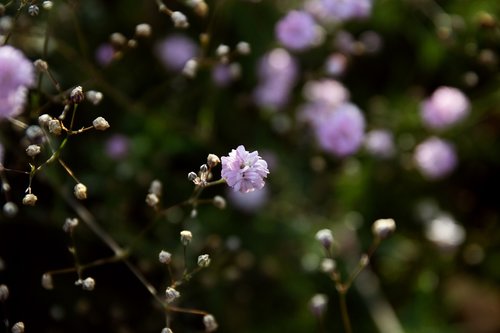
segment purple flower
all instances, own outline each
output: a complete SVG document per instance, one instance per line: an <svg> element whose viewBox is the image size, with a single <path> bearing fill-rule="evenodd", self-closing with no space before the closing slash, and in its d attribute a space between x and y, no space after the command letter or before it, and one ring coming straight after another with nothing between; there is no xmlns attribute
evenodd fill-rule
<svg viewBox="0 0 500 333"><path fill-rule="evenodd" d="M354 104L348 103L344 103L338 107L324 114L321 121L316 122L314 127L317 140L322 149L339 157L344 157L355 153L359 148L363 141L364 137L365 120L363 114Z"/></svg>
<svg viewBox="0 0 500 333"><path fill-rule="evenodd" d="M372 130L366 134L365 141L365 147L368 152L372 155L381 158L389 158L393 156L395 152L395 148L392 133L387 130L379 129L375 130Z"/></svg>
<svg viewBox="0 0 500 333"><path fill-rule="evenodd" d="M103 43L96 49L95 54L96 61L102 66L104 67L109 65L113 60L114 59L115 51L113 47L110 43Z"/></svg>
<svg viewBox="0 0 500 333"><path fill-rule="evenodd" d="M311 102L315 103L319 103L328 106L332 107L336 107L347 101L349 98L349 92L342 83L338 81L329 79L324 79L317 81L308 81L305 85L303 91L305 98Z"/></svg>
<svg viewBox="0 0 500 333"><path fill-rule="evenodd" d="M292 10L276 24L275 33L276 37L281 44L290 50L301 51L312 47L315 43L318 36L318 27L312 16L306 12L302 11Z"/></svg>
<svg viewBox="0 0 500 333"><path fill-rule="evenodd" d="M336 77L342 75L345 71L347 67L348 61L347 57L344 55L340 53L334 53L329 56L326 61L325 66L326 73L332 76Z"/></svg>
<svg viewBox="0 0 500 333"><path fill-rule="evenodd" d="M421 106L421 116L424 123L427 127L434 129L445 129L464 119L468 115L470 108L470 104L468 99L459 89L443 86L435 90L431 97L424 101Z"/></svg>
<svg viewBox="0 0 500 333"><path fill-rule="evenodd" d="M244 145L239 145L236 150L233 149L228 156L221 157L222 170L221 174L222 178L226 180L227 184L235 191L246 193L263 188L265 184L264 178L266 178L269 172L266 161L259 156L257 151L252 152L246 151Z"/></svg>
<svg viewBox="0 0 500 333"><path fill-rule="evenodd" d="M120 134L116 134L111 136L106 143L105 150L109 157L116 160L124 158L128 153L130 145L130 140L125 136Z"/></svg>
<svg viewBox="0 0 500 333"><path fill-rule="evenodd" d="M10 46L0 46L0 119L8 117L14 117L21 113L26 100L28 90L34 83L34 67L31 61L26 58L22 52Z"/></svg>
<svg viewBox="0 0 500 333"><path fill-rule="evenodd" d="M360 18L364 18L368 17L371 13L372 5L372 0L321 0L324 9L327 16L334 20L341 21Z"/></svg>
<svg viewBox="0 0 500 333"><path fill-rule="evenodd" d="M187 61L195 57L198 52L198 46L189 38L181 34L173 34L161 41L156 47L156 53L161 62L167 69L178 72L182 71Z"/></svg>
<svg viewBox="0 0 500 333"><path fill-rule="evenodd" d="M241 73L241 66L237 63L227 64L223 63L219 63L213 67L212 72L212 79L215 84L220 87L225 87L229 86L232 82L238 78Z"/></svg>
<svg viewBox="0 0 500 333"><path fill-rule="evenodd" d="M417 145L414 155L414 159L417 167L424 177L430 180L439 179L449 174L456 167L457 161L456 153L453 145L446 141L436 137L432 137Z"/></svg>

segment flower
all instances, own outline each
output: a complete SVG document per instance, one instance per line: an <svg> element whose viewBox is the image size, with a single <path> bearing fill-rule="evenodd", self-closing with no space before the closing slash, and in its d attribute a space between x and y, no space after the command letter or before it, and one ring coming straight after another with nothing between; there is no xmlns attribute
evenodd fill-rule
<svg viewBox="0 0 500 333"><path fill-rule="evenodd" d="M109 138L106 142L105 147L106 154L111 158L117 160L121 159L127 156L130 147L130 143L129 138L121 134L115 134Z"/></svg>
<svg viewBox="0 0 500 333"><path fill-rule="evenodd" d="M245 193L263 188L265 184L264 178L266 178L269 173L267 162L260 157L257 151L251 152L247 151L242 144L228 154L230 155L221 158L222 168L221 176L234 191L239 191Z"/></svg>
<svg viewBox="0 0 500 333"><path fill-rule="evenodd" d="M420 112L422 120L427 127L434 129L445 129L455 124L463 119L468 115L470 108L470 103L467 97L458 89L450 87L442 86L435 90L431 97L425 100L421 105Z"/></svg>
<svg viewBox="0 0 500 333"><path fill-rule="evenodd" d="M365 139L364 144L365 148L370 154L374 156L382 159L389 158L393 156L395 152L395 147L394 142L393 135L390 131L382 129L374 129L367 133Z"/></svg>
<svg viewBox="0 0 500 333"><path fill-rule="evenodd" d="M156 45L156 53L162 64L168 69L177 72L182 72L187 61L196 57L198 50L197 45L189 38L181 34L172 34Z"/></svg>
<svg viewBox="0 0 500 333"><path fill-rule="evenodd" d="M338 21L343 21L347 20L360 18L364 18L368 17L371 13L372 5L373 0L320 0L321 5L324 11L323 15L330 19Z"/></svg>
<svg viewBox="0 0 500 333"><path fill-rule="evenodd" d="M24 54L19 50L11 46L0 46L0 119L8 117L14 117L20 114L25 104L28 90L34 83L34 66L32 62L26 58Z"/></svg>
<svg viewBox="0 0 500 333"><path fill-rule="evenodd" d="M418 145L415 150L414 158L417 168L419 169L423 176L431 180L442 178L450 173L456 167L457 161L456 153L453 145L446 141L435 137L431 137Z"/></svg>
<svg viewBox="0 0 500 333"><path fill-rule="evenodd" d="M307 49L314 45L318 35L318 27L313 18L309 13L302 11L292 10L276 24L275 31L276 38L282 45L291 50L299 51Z"/></svg>

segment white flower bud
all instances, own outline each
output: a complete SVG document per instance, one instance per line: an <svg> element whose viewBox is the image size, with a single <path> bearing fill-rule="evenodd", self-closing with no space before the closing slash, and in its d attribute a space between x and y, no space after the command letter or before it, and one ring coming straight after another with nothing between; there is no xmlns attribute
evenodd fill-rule
<svg viewBox="0 0 500 333"><path fill-rule="evenodd" d="M216 52L217 57L224 57L228 55L230 51L230 50L229 46L225 45L226 44L222 44L217 47Z"/></svg>
<svg viewBox="0 0 500 333"><path fill-rule="evenodd" d="M66 219L63 225L63 230L66 232L72 232L77 226L79 222L77 218L66 218Z"/></svg>
<svg viewBox="0 0 500 333"><path fill-rule="evenodd" d="M328 299L326 295L322 294L315 294L311 299L309 305L310 305L310 309L314 316L320 317L325 313L328 302Z"/></svg>
<svg viewBox="0 0 500 333"><path fill-rule="evenodd" d="M93 120L93 126L96 130L100 130L103 131L109 128L110 126L108 122L102 117L99 117Z"/></svg>
<svg viewBox="0 0 500 333"><path fill-rule="evenodd" d="M122 34L117 32L110 34L110 43L117 47L121 47L124 46L127 41L126 37Z"/></svg>
<svg viewBox="0 0 500 333"><path fill-rule="evenodd" d="M180 232L180 237L181 243L185 246L187 246L192 240L192 234L191 232L187 230L184 230Z"/></svg>
<svg viewBox="0 0 500 333"><path fill-rule="evenodd" d="M218 195L213 198L213 205L217 208L221 209L225 209L226 205L226 201L222 196L218 196Z"/></svg>
<svg viewBox="0 0 500 333"><path fill-rule="evenodd" d="M25 329L24 323L22 322L17 322L12 326L11 331L13 333L24 333Z"/></svg>
<svg viewBox="0 0 500 333"><path fill-rule="evenodd" d="M43 9L47 10L51 10L53 7L53 2L51 1L43 1L42 4Z"/></svg>
<svg viewBox="0 0 500 333"><path fill-rule="evenodd" d="M54 288L53 283L52 275L48 273L44 273L46 274L43 274L41 280L41 284L44 289L51 290Z"/></svg>
<svg viewBox="0 0 500 333"><path fill-rule="evenodd" d="M171 18L175 27L180 28L185 28L189 27L189 22L188 24L187 18L182 12L178 11L174 11L171 15Z"/></svg>
<svg viewBox="0 0 500 333"><path fill-rule="evenodd" d="M52 117L50 115L46 114L41 114L38 119L39 125L43 127L47 127L49 123L52 119Z"/></svg>
<svg viewBox="0 0 500 333"><path fill-rule="evenodd" d="M320 267L322 272L327 273L329 274L334 272L336 268L336 261L330 258L326 258L321 261L321 265Z"/></svg>
<svg viewBox="0 0 500 333"><path fill-rule="evenodd" d="M98 105L102 100L103 99L103 95L102 92L97 91L93 90L88 90L85 95L87 99L88 100L94 105Z"/></svg>
<svg viewBox="0 0 500 333"><path fill-rule="evenodd" d="M188 176L188 180L191 181L195 181L198 177L198 175L194 172L189 172Z"/></svg>
<svg viewBox="0 0 500 333"><path fill-rule="evenodd" d="M213 332L217 330L218 326L218 325L213 315L209 314L208 314L203 317L203 321L205 328L206 332Z"/></svg>
<svg viewBox="0 0 500 333"><path fill-rule="evenodd" d="M41 59L38 59L34 61L34 65L36 70L40 72L46 72L48 69L48 63L45 61Z"/></svg>
<svg viewBox="0 0 500 333"><path fill-rule="evenodd" d="M251 51L250 44L246 42L242 41L236 45L236 49L238 53L244 55L248 55Z"/></svg>
<svg viewBox="0 0 500 333"><path fill-rule="evenodd" d="M210 256L208 254L204 254L199 256L197 262L199 267L201 267L205 268L209 266L211 261Z"/></svg>
<svg viewBox="0 0 500 333"><path fill-rule="evenodd" d="M37 196L36 196L33 194L29 193L25 195L22 201L23 205L34 206L37 200Z"/></svg>
<svg viewBox="0 0 500 333"><path fill-rule="evenodd" d="M143 24L138 24L135 29L135 32L136 36L140 37L144 37L146 38L151 36L152 30L151 26L150 25L146 23L141 23Z"/></svg>
<svg viewBox="0 0 500 333"><path fill-rule="evenodd" d="M154 195L161 196L162 190L162 182L159 180L153 180L150 185L149 189L149 193L156 194Z"/></svg>
<svg viewBox="0 0 500 333"><path fill-rule="evenodd" d="M219 157L217 155L213 154L209 154L207 157L207 165L211 168L215 167L216 166L221 162Z"/></svg>
<svg viewBox="0 0 500 333"><path fill-rule="evenodd" d="M78 104L82 102L84 100L85 96L83 92L83 88L81 86L77 86L71 91L70 95L70 99L72 103Z"/></svg>
<svg viewBox="0 0 500 333"><path fill-rule="evenodd" d="M9 290L7 286L8 285L2 284L0 286L0 302L3 302L7 300L9 295Z"/></svg>
<svg viewBox="0 0 500 333"><path fill-rule="evenodd" d="M95 281L93 278L89 277L88 277L82 281L82 289L87 291L91 291L94 290L95 286Z"/></svg>
<svg viewBox="0 0 500 333"><path fill-rule="evenodd" d="M62 131L62 127L60 121L57 119L51 119L48 123L48 128L50 133L57 135L60 135Z"/></svg>
<svg viewBox="0 0 500 333"><path fill-rule="evenodd" d="M161 333L173 333L173 331L169 328L166 327L162 329Z"/></svg>
<svg viewBox="0 0 500 333"><path fill-rule="evenodd" d="M146 202L148 206L153 207L157 206L160 200L159 199L157 195L153 193L148 193L150 194L147 194L145 201Z"/></svg>
<svg viewBox="0 0 500 333"><path fill-rule="evenodd" d="M28 8L28 13L32 16L37 16L39 13L39 7L36 5L30 5Z"/></svg>
<svg viewBox="0 0 500 333"><path fill-rule="evenodd" d="M322 244L324 248L328 250L329 249L333 243L333 236L331 230L327 229L321 229L316 233L315 238Z"/></svg>
<svg viewBox="0 0 500 333"><path fill-rule="evenodd" d="M87 198L87 188L84 184L80 183L79 183L74 186L74 194L77 199L82 200L83 200Z"/></svg>
<svg viewBox="0 0 500 333"><path fill-rule="evenodd" d="M166 301L167 303L171 303L175 301L176 299L180 297L180 293L178 291L171 287L168 287L166 290Z"/></svg>
<svg viewBox="0 0 500 333"><path fill-rule="evenodd" d="M182 71L182 73L186 76L190 78L194 78L196 75L198 67L198 61L194 59L191 59L186 62Z"/></svg>
<svg viewBox="0 0 500 333"><path fill-rule="evenodd" d="M9 217L13 217L13 216L17 215L18 209L17 205L13 202L9 202L11 201L4 203L3 210L4 214Z"/></svg>
<svg viewBox="0 0 500 333"><path fill-rule="evenodd" d="M136 48L138 44L137 40L134 39L130 39L129 41L128 39L127 46L130 48Z"/></svg>
<svg viewBox="0 0 500 333"><path fill-rule="evenodd" d="M160 263L166 264L170 264L172 255L168 252L163 250L159 253L159 259Z"/></svg>
<svg viewBox="0 0 500 333"><path fill-rule="evenodd" d="M395 221L392 219L378 219L373 223L372 227L372 231L375 236L381 239L384 239L391 235L395 231L396 227Z"/></svg>
<svg viewBox="0 0 500 333"><path fill-rule="evenodd" d="M34 145L30 145L26 148L26 152L28 156L33 157L37 155L41 152L41 147L37 145L33 144Z"/></svg>

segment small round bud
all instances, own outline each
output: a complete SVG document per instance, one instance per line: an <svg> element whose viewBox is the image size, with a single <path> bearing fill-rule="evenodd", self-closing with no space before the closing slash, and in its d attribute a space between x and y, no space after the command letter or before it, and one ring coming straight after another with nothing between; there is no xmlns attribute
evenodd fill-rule
<svg viewBox="0 0 500 333"><path fill-rule="evenodd" d="M81 86L77 86L71 91L70 95L70 99L72 103L76 104L80 103L84 100L85 96L83 92L83 88Z"/></svg>
<svg viewBox="0 0 500 333"><path fill-rule="evenodd" d="M321 317L325 312L327 307L328 299L326 295L322 294L316 294L311 298L310 303L309 302L311 312L317 317Z"/></svg>
<svg viewBox="0 0 500 333"><path fill-rule="evenodd" d="M98 105L102 100L103 99L103 95L101 92L93 90L92 90L85 92L85 97L94 105Z"/></svg>
<svg viewBox="0 0 500 333"><path fill-rule="evenodd" d="M218 196L218 195L213 198L213 205L217 208L221 209L225 209L226 205L226 201L222 196Z"/></svg>
<svg viewBox="0 0 500 333"><path fill-rule="evenodd" d="M48 122L48 126L49 132L55 135L60 135L62 131L62 127L60 121L57 119L52 119Z"/></svg>
<svg viewBox="0 0 500 333"><path fill-rule="evenodd" d="M196 75L198 67L198 61L194 59L191 59L186 62L182 71L182 73L186 76L190 78L194 78Z"/></svg>
<svg viewBox="0 0 500 333"><path fill-rule="evenodd" d="M195 181L198 177L198 175L194 172L189 172L188 176L188 180L191 181Z"/></svg>
<svg viewBox="0 0 500 333"><path fill-rule="evenodd" d="M46 114L41 114L38 119L39 125L43 127L47 127L49 123L52 119L52 117L50 115Z"/></svg>
<svg viewBox="0 0 500 333"><path fill-rule="evenodd" d="M157 195L153 193L148 193L150 194L147 194L145 201L146 202L148 206L153 207L157 206L160 200L159 199Z"/></svg>
<svg viewBox="0 0 500 333"><path fill-rule="evenodd" d="M218 156L214 154L209 154L207 158L207 165L211 168L215 167L216 166L221 162Z"/></svg>
<svg viewBox="0 0 500 333"><path fill-rule="evenodd" d="M44 133L40 126L36 125L30 125L26 130L26 135L31 142L37 142L42 141L44 137Z"/></svg>
<svg viewBox="0 0 500 333"><path fill-rule="evenodd" d="M33 194L29 193L25 195L22 201L23 205L34 206L36 204L37 198L38 197Z"/></svg>
<svg viewBox="0 0 500 333"><path fill-rule="evenodd" d="M25 329L24 323L22 322L17 322L12 326L11 331L13 333L24 333Z"/></svg>
<svg viewBox="0 0 500 333"><path fill-rule="evenodd" d="M246 42L242 41L236 45L236 49L239 54L246 55L250 54L251 50L250 44Z"/></svg>
<svg viewBox="0 0 500 333"><path fill-rule="evenodd" d="M48 273L44 273L46 274L43 274L41 280L41 284L44 289L51 290L54 288L53 282L52 275Z"/></svg>
<svg viewBox="0 0 500 333"><path fill-rule="evenodd" d="M26 152L28 156L33 157L37 155L41 152L41 147L33 144L34 145L30 145L26 148Z"/></svg>
<svg viewBox="0 0 500 333"><path fill-rule="evenodd" d="M392 219L378 219L373 223L372 227L372 231L375 236L381 239L384 239L391 235L395 231L396 227L395 221Z"/></svg>
<svg viewBox="0 0 500 333"><path fill-rule="evenodd" d="M178 11L174 11L173 13L172 11L171 18L173 22L174 26L174 27L181 28L185 28L189 27L189 22L188 24L187 18L182 12Z"/></svg>
<svg viewBox="0 0 500 333"><path fill-rule="evenodd" d="M102 117L99 117L93 120L93 126L96 130L100 130L103 131L109 128L110 126L108 122Z"/></svg>
<svg viewBox="0 0 500 333"><path fill-rule="evenodd" d="M209 266L211 261L211 259L209 255L207 254L203 254L198 257L197 263L199 267L201 267L205 268Z"/></svg>
<svg viewBox="0 0 500 333"><path fill-rule="evenodd" d="M166 327L162 329L161 333L173 333L173 331L169 328Z"/></svg>
<svg viewBox="0 0 500 333"><path fill-rule="evenodd" d="M110 41L113 46L118 47L122 47L126 44L127 40L125 36L122 34L117 32L110 34Z"/></svg>
<svg viewBox="0 0 500 333"><path fill-rule="evenodd" d="M162 182L159 180L153 180L150 185L149 189L149 193L156 194L154 195L161 196L162 190Z"/></svg>
<svg viewBox="0 0 500 333"><path fill-rule="evenodd" d="M204 173L208 172L208 166L205 164L204 164L200 166L200 173Z"/></svg>
<svg viewBox="0 0 500 333"><path fill-rule="evenodd" d="M322 260L320 266L322 272L327 273L329 274L334 272L336 268L336 261L330 258L326 258Z"/></svg>
<svg viewBox="0 0 500 333"><path fill-rule="evenodd" d="M7 286L8 285L2 284L0 286L0 302L5 302L8 298L9 294L9 290Z"/></svg>
<svg viewBox="0 0 500 333"><path fill-rule="evenodd" d="M135 29L135 32L136 36L140 37L144 37L146 38L151 36L152 30L151 26L150 25L146 23L141 23L143 24L138 24Z"/></svg>
<svg viewBox="0 0 500 333"><path fill-rule="evenodd" d="M38 70L40 72L46 72L48 69L48 63L45 61L41 59L38 59L34 61L34 65L37 71Z"/></svg>
<svg viewBox="0 0 500 333"><path fill-rule="evenodd" d="M39 13L39 7L36 5L31 5L28 7L28 11L29 15L33 16L37 16Z"/></svg>
<svg viewBox="0 0 500 333"><path fill-rule="evenodd" d="M18 209L17 205L13 202L9 202L11 201L4 203L3 210L4 214L9 217L13 217L13 216L17 215Z"/></svg>
<svg viewBox="0 0 500 333"><path fill-rule="evenodd" d="M42 4L43 9L47 10L51 10L53 7L53 2L51 1L43 1Z"/></svg>
<svg viewBox="0 0 500 333"><path fill-rule="evenodd" d="M129 41L128 39L127 46L132 49L137 47L138 43L137 40L133 39L130 39Z"/></svg>
<svg viewBox="0 0 500 333"><path fill-rule="evenodd" d="M84 184L80 183L79 183L74 186L74 194L77 199L82 200L83 200L87 198L87 188Z"/></svg>
<svg viewBox="0 0 500 333"><path fill-rule="evenodd" d="M205 1L201 0L197 1L196 0L196 4L194 6L194 12L198 15L202 17L204 17L207 15L208 11L208 6Z"/></svg>
<svg viewBox="0 0 500 333"><path fill-rule="evenodd" d="M187 246L192 240L192 234L191 232L187 230L184 230L180 232L180 237L181 243L185 246Z"/></svg>
<svg viewBox="0 0 500 333"><path fill-rule="evenodd" d="M89 277L88 277L82 281L82 289L87 291L91 291L94 290L95 286L95 281L93 278Z"/></svg>
<svg viewBox="0 0 500 333"><path fill-rule="evenodd" d="M77 226L79 222L77 218L66 218L66 219L63 225L63 230L66 232L72 232Z"/></svg>
<svg viewBox="0 0 500 333"><path fill-rule="evenodd" d="M160 263L166 264L170 264L172 255L168 252L163 250L159 253L159 259Z"/></svg>
<svg viewBox="0 0 500 333"><path fill-rule="evenodd" d="M167 303L171 303L175 301L176 299L180 297L180 293L178 291L171 287L168 287L166 290L166 301Z"/></svg>
<svg viewBox="0 0 500 333"><path fill-rule="evenodd" d="M203 321L205 328L206 332L213 332L217 330L218 326L218 324L215 319L213 315L209 314L208 314L203 317Z"/></svg>
<svg viewBox="0 0 500 333"><path fill-rule="evenodd" d="M230 51L230 50L229 46L225 45L226 44L222 44L217 47L216 52L217 57L224 57L228 55Z"/></svg>
<svg viewBox="0 0 500 333"><path fill-rule="evenodd" d="M321 243L324 248L328 250L331 246L333 243L333 236L331 230L327 229L321 229L316 233L315 238Z"/></svg>

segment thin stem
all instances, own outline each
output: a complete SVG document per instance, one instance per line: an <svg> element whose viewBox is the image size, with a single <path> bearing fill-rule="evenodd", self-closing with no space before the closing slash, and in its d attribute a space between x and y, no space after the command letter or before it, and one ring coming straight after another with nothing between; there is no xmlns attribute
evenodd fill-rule
<svg viewBox="0 0 500 333"><path fill-rule="evenodd" d="M69 248L70 253L72 254L76 271L78 278L78 280L82 280L82 267L81 267L77 253L76 245L75 242L72 230L70 233L70 238L71 244Z"/></svg>
<svg viewBox="0 0 500 333"><path fill-rule="evenodd" d="M352 333L352 330L346 302L346 294L347 290L341 290L343 291L339 291L339 300L341 312L342 319L344 327L346 333Z"/></svg>
<svg viewBox="0 0 500 333"><path fill-rule="evenodd" d="M185 308L178 307L170 305L169 304L168 309L169 311L173 311L176 312L193 314L202 315L204 316L210 314L207 312L202 310Z"/></svg>

